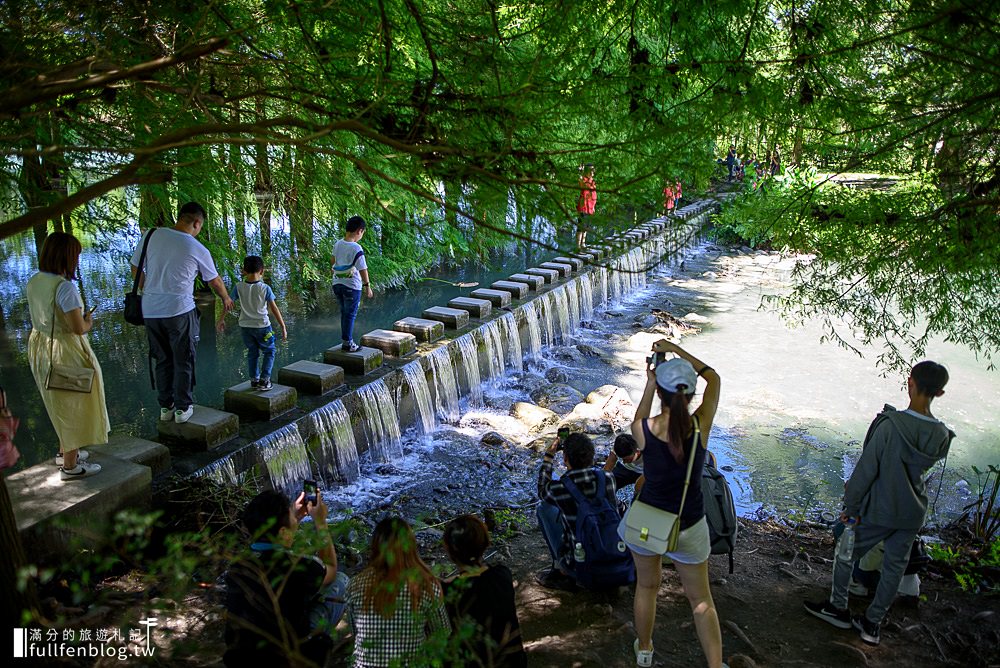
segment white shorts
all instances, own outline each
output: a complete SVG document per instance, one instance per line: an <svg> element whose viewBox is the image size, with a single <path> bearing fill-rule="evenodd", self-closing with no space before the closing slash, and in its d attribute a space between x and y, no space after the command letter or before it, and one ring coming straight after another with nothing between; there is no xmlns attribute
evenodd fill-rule
<svg viewBox="0 0 1000 668"><path fill-rule="evenodd" d="M677 547L674 551L667 552L665 556L669 557L672 561L690 565L699 564L707 560L711 552L710 537L706 518L702 517L696 524L680 532ZM625 541L630 550L639 556L659 556L654 552L639 546L634 545ZM625 531L625 521L623 517L618 528L618 534L624 541Z"/></svg>

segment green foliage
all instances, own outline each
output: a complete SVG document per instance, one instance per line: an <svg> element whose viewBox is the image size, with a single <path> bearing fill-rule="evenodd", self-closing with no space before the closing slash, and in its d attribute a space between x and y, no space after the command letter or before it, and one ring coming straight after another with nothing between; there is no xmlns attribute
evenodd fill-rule
<svg viewBox="0 0 1000 668"><path fill-rule="evenodd" d="M985 473L975 466L971 467L977 478L978 499L964 508L963 520L968 520L971 525L973 534L976 538L985 542L994 542L1000 539L1000 504L998 504L998 490L1000 490L1000 467L991 464Z"/></svg>
<svg viewBox="0 0 1000 668"><path fill-rule="evenodd" d="M964 591L975 593L1000 593L1000 580L996 577L1000 569L1000 537L984 544L982 548L977 550L961 549L957 547L941 544L932 544L928 546L928 554L935 561L943 565L953 573L956 581Z"/></svg>

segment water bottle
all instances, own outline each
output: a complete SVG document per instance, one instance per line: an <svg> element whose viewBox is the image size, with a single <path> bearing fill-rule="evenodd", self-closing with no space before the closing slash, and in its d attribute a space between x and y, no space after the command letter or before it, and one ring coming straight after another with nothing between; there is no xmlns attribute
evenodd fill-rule
<svg viewBox="0 0 1000 668"><path fill-rule="evenodd" d="M855 518L850 518L845 525L845 528L837 543L836 558L841 561L849 563L852 561L855 539Z"/></svg>
<svg viewBox="0 0 1000 668"><path fill-rule="evenodd" d="M581 542L576 542L574 548L574 558L576 562L585 562L585 551Z"/></svg>

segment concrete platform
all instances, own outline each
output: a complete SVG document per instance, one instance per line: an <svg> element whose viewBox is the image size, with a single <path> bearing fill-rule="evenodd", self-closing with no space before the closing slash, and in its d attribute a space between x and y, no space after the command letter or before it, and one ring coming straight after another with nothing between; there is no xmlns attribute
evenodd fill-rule
<svg viewBox="0 0 1000 668"><path fill-rule="evenodd" d="M249 380L226 389L224 393L224 407L226 411L234 413L249 420L270 420L294 408L297 401L297 393L294 387L273 383L270 389L263 391L252 389Z"/></svg>
<svg viewBox="0 0 1000 668"><path fill-rule="evenodd" d="M101 473L80 480L61 481L58 467L47 462L10 475L5 480L12 503L14 515L29 561L42 564L66 563L80 547L98 549L107 543L112 534L114 514L123 509L140 511L148 507L151 497L152 472L149 467L105 454L95 448L91 452L91 461L102 465Z"/></svg>
<svg viewBox="0 0 1000 668"><path fill-rule="evenodd" d="M528 295L529 287L526 283L504 280L496 281L491 285L491 289L508 292L512 298L521 299Z"/></svg>
<svg viewBox="0 0 1000 668"><path fill-rule="evenodd" d="M357 352L345 352L340 344L336 347L325 350L323 355L325 364L333 364L342 367L347 375L358 376L363 376L381 367L383 363L383 352L377 348L363 347Z"/></svg>
<svg viewBox="0 0 1000 668"><path fill-rule="evenodd" d="M487 317L491 314L492 308L492 304L489 300L465 297L459 297L453 299L448 302L448 306L452 308L467 311L472 317L481 318Z"/></svg>
<svg viewBox="0 0 1000 668"><path fill-rule="evenodd" d="M595 256L599 260L607 255L607 248L600 246L587 246L582 253L584 255L590 255Z"/></svg>
<svg viewBox="0 0 1000 668"><path fill-rule="evenodd" d="M535 275L531 275L523 273L517 273L510 276L508 280L527 284L531 290L538 290L544 285L545 281L543 277Z"/></svg>
<svg viewBox="0 0 1000 668"><path fill-rule="evenodd" d="M238 435L239 427L239 417L234 414L195 404L193 417L186 423L178 424L171 422L158 421L158 432L161 440L168 443L200 450L210 450L215 448Z"/></svg>
<svg viewBox="0 0 1000 668"><path fill-rule="evenodd" d="M505 307L510 305L512 296L509 291L490 288L479 288L470 293L472 297L476 298L489 300L494 307L500 308Z"/></svg>
<svg viewBox="0 0 1000 668"><path fill-rule="evenodd" d="M575 271L579 271L584 265L584 261L577 257L569 257L562 256L554 258L553 262L563 264L568 264L572 266Z"/></svg>
<svg viewBox="0 0 1000 668"><path fill-rule="evenodd" d="M393 329L399 332L403 332L415 336L418 341L423 342L433 342L443 337L444 333L444 326L442 322L427 319L412 317L407 317L396 321L393 325Z"/></svg>
<svg viewBox="0 0 1000 668"><path fill-rule="evenodd" d="M601 254L595 250L587 250L580 253L580 257L584 260L585 264L592 264L600 261L601 257Z"/></svg>
<svg viewBox="0 0 1000 668"><path fill-rule="evenodd" d="M442 322L446 328L453 329L460 329L468 325L470 317L469 311L455 308L435 306L424 310L422 314L423 318Z"/></svg>
<svg viewBox="0 0 1000 668"><path fill-rule="evenodd" d="M107 444L86 447L91 453L114 457L149 467L154 477L166 472L170 469L171 461L169 448L162 444L133 436L112 433Z"/></svg>
<svg viewBox="0 0 1000 668"><path fill-rule="evenodd" d="M556 262L544 262L539 265L541 268L555 270L559 272L561 276L565 278L575 271L572 265Z"/></svg>
<svg viewBox="0 0 1000 668"><path fill-rule="evenodd" d="M276 378L281 384L293 387L299 392L304 394L321 395L331 391L344 383L345 373L343 367L307 360L299 360L280 369Z"/></svg>
<svg viewBox="0 0 1000 668"><path fill-rule="evenodd" d="M413 334L385 329L377 329L363 335L360 341L361 345L379 349L386 355L401 357L411 354L416 350L417 339Z"/></svg>
<svg viewBox="0 0 1000 668"><path fill-rule="evenodd" d="M545 280L545 282L550 284L555 282L559 278L560 274L559 270L553 269L531 268L522 272L531 275L542 276Z"/></svg>

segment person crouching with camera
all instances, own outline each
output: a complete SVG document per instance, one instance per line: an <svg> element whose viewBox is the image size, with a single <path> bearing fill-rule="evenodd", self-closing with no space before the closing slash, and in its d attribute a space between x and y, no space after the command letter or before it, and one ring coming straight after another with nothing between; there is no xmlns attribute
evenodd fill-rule
<svg viewBox="0 0 1000 668"><path fill-rule="evenodd" d="M632 552L637 574L634 610L637 638L633 646L638 666L653 666L653 629L662 570L661 559L664 553L673 561L692 610L697 634L710 668L722 666L722 641L719 621L710 590L707 562L710 552L710 542L700 484L712 424L718 405L721 381L718 373L674 343L661 339L652 345L654 355L648 359L647 384L630 429L643 456L645 483L619 527L619 533ZM692 414L690 406L699 375L707 382L701 403ZM654 394L661 400L661 413L650 417ZM678 357L664 360L669 352Z"/></svg>

